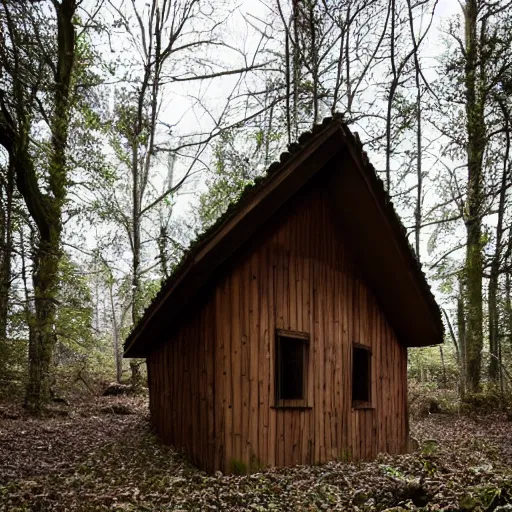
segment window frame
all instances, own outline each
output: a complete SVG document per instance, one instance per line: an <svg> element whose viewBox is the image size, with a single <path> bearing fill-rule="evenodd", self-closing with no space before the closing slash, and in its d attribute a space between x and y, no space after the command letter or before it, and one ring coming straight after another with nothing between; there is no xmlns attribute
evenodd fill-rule
<svg viewBox="0 0 512 512"><path fill-rule="evenodd" d="M372 363L372 347L356 342L352 342L351 361L351 390L350 388L352 407L354 409L374 409L372 387L373 382L372 373L373 366ZM368 380L367 384L368 388L368 400L353 400L354 390L354 353L356 349L365 351L367 355L368 369L367 376L368 374Z"/></svg>
<svg viewBox="0 0 512 512"><path fill-rule="evenodd" d="M274 352L274 403L273 408L284 409L288 408L303 409L311 409L308 398L310 355L309 357L310 347L310 336L308 332L295 331L280 329L276 329L275 333ZM279 397L280 381L280 340L283 338L291 338L302 342L303 352L303 397L299 399L284 399Z"/></svg>

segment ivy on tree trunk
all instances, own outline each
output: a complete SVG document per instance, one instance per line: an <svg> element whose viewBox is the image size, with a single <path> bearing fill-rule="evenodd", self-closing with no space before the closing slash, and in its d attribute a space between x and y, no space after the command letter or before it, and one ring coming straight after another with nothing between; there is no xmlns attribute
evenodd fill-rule
<svg viewBox="0 0 512 512"><path fill-rule="evenodd" d="M483 346L482 277L483 266L482 219L483 193L482 173L483 159L486 142L485 138L484 97L483 86L484 78L479 53L480 42L478 32L478 0L467 0L464 9L466 58L465 65L465 85L466 105L468 182L465 219L467 238L465 269L465 282L467 315L466 336L466 382L469 392L477 392L480 388L481 356Z"/></svg>
<svg viewBox="0 0 512 512"><path fill-rule="evenodd" d="M41 51L49 59L47 63L52 70L52 83L46 85L52 92L53 107L50 114L46 114L51 132L51 141L48 152L47 183L42 181L30 149L30 134L34 91L29 89L19 71L22 61L16 49L12 52L14 61L11 71L12 95L15 106L12 113L2 95L1 106L2 110L0 142L8 152L10 165L14 168L17 188L23 197L30 215L37 228L37 238L34 249L33 260L34 314L29 317L29 372L25 400L26 409L35 414L39 414L50 399L51 369L56 337L55 328L57 296L59 286L58 269L61 257L62 211L67 195L67 174L66 153L70 113L71 84L75 55L75 29L73 20L77 7L76 0L53 1L57 26L56 54L49 55L46 48ZM16 41L24 39L6 9L7 24L10 37L16 47Z"/></svg>

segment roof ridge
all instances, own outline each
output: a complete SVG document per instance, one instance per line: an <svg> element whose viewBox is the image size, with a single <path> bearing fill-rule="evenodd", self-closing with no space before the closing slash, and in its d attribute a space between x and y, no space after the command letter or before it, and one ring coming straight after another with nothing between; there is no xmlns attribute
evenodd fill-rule
<svg viewBox="0 0 512 512"><path fill-rule="evenodd" d="M281 153L278 160L271 163L264 174L257 177L245 186L236 202L230 202L223 214L218 217L215 222L202 232L197 235L184 252L181 259L169 276L162 280L162 284L158 292L144 311L137 323L133 325L124 343L125 351L130 344L129 341L149 319L153 309L160 300L171 288L173 283L178 280L181 271L191 263L202 245L214 236L228 220L234 216L246 202L270 181L274 176L278 174L287 163L308 144L334 123L339 125L344 135L355 150L362 166L375 188L386 211L387 216L400 232L398 238L403 240L399 243L406 245L407 252L415 270L418 274L429 303L432 305L441 319L441 311L436 301L416 253L408 239L406 230L382 181L370 161L357 132L352 132L345 121L342 113L335 113L331 116L324 118L321 123L314 124L311 130L302 133L297 140L287 145L287 150Z"/></svg>

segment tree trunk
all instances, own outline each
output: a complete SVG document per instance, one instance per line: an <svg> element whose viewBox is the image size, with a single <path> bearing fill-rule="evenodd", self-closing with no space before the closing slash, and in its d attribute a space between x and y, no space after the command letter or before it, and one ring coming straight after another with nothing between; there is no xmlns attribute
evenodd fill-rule
<svg viewBox="0 0 512 512"><path fill-rule="evenodd" d="M294 42L293 49L293 78L292 82L293 86L293 139L297 141L299 126L299 113L298 115L299 95L300 69L300 57L299 34L299 14L300 5L299 0L293 0L292 22L293 24Z"/></svg>
<svg viewBox="0 0 512 512"><path fill-rule="evenodd" d="M318 122L319 112L319 97L318 99L319 77L318 54L316 33L315 18L315 4L311 1L309 5L310 38L311 46L310 50L311 58L311 67L313 90L312 100L313 124L314 125Z"/></svg>
<svg viewBox="0 0 512 512"><path fill-rule="evenodd" d="M499 325L498 326L499 318L497 301L499 268L495 259L491 264L491 268L488 291L488 311L489 333L489 345L490 357L488 373L490 381L494 383L498 383L499 372L498 355L499 339L498 341Z"/></svg>
<svg viewBox="0 0 512 512"><path fill-rule="evenodd" d="M345 59L346 83L347 107L347 116L352 117L352 105L354 98L352 91L351 67L350 58L351 54L350 49L350 42L351 44L350 36L351 26L350 22L351 16L351 0L347 1L346 24L345 22L346 30L346 41L344 45ZM341 54L340 57L341 60Z"/></svg>
<svg viewBox="0 0 512 512"><path fill-rule="evenodd" d="M457 300L457 320L460 355L460 394L462 398L465 396L466 390L466 373L467 375L466 366L466 326L464 302L464 293L463 284L460 282L460 288Z"/></svg>
<svg viewBox="0 0 512 512"><path fill-rule="evenodd" d="M505 289L506 311L506 325L508 329L508 341L511 348L512 348L512 283L512 279L508 271L505 276ZM512 232L509 236L509 240L512 240Z"/></svg>
<svg viewBox="0 0 512 512"><path fill-rule="evenodd" d="M453 330L452 324L448 315L445 309L443 308L442 307L442 311L445 317L448 327L450 335L452 339L454 345L457 365L460 367L461 365L461 360L459 348L459 343L458 343Z"/></svg>
<svg viewBox="0 0 512 512"><path fill-rule="evenodd" d="M117 322L115 304L114 299L113 280L112 276L112 272L110 272L108 287L109 291L110 307L111 308L112 322L113 347L116 369L116 379L119 384L121 382L122 374L122 355L120 351L119 342L119 330Z"/></svg>
<svg viewBox="0 0 512 512"><path fill-rule="evenodd" d="M464 9L466 49L465 76L468 180L465 221L467 234L467 248L465 266L467 319L466 342L466 381L469 392L478 392L480 388L481 358L483 343L482 281L483 262L482 257L482 176L483 157L485 148L485 135L484 102L482 95L481 85L483 78L479 73L480 66L479 59L479 42L477 34L478 14L478 0L467 0Z"/></svg>
<svg viewBox="0 0 512 512"><path fill-rule="evenodd" d="M6 343L9 306L9 295L11 286L12 238L13 192L14 194L14 171L13 166L9 164L6 170L6 178L0 192L0 204L1 208L0 217L0 372L3 373L6 368L7 358L6 360L7 353L4 349Z"/></svg>
<svg viewBox="0 0 512 512"><path fill-rule="evenodd" d="M137 126L132 148L132 235L133 239L132 280L132 322L135 326L141 315L140 280L141 246L141 242L140 235L141 231L140 220L140 170L138 154L138 139L141 130L142 118L137 119ZM140 388L140 375L139 362L133 359L130 360L131 378L131 385L134 390Z"/></svg>
<svg viewBox="0 0 512 512"><path fill-rule="evenodd" d="M142 387L142 376L140 368L144 360L140 360L130 359L131 379L131 386L134 393L139 393Z"/></svg>
<svg viewBox="0 0 512 512"><path fill-rule="evenodd" d="M58 291L58 268L60 257L60 250L59 246L61 231L56 225L52 237L48 240L40 240L34 256L34 273L33 277L35 304L35 313L30 326L32 333L29 349L29 378L27 386L25 401L25 407L32 413L39 414L46 403L50 401L50 388L52 377L52 358L56 340L56 335L54 329L56 314L56 298Z"/></svg>
<svg viewBox="0 0 512 512"><path fill-rule="evenodd" d="M440 356L442 368L442 378L443 388L446 389L447 387L447 382L446 369L444 357L443 346L439 345Z"/></svg>
<svg viewBox="0 0 512 512"><path fill-rule="evenodd" d="M416 199L416 203L414 215L415 221L415 246L416 256L419 262L421 260L420 253L422 214L423 184L423 179L422 162L423 158L422 143L422 101L421 91L420 68L420 64L418 56L418 48L414 32L414 25L411 2L408 1L409 21L412 41L414 49L415 80L416 94L416 144L417 148L416 159L417 190Z"/></svg>
<svg viewBox="0 0 512 512"><path fill-rule="evenodd" d="M291 94L291 82L290 59L291 61L290 52L290 38L288 30L285 30L285 72L286 94L286 113L287 135L287 140L290 145L292 141L291 132L291 104L290 100Z"/></svg>
<svg viewBox="0 0 512 512"><path fill-rule="evenodd" d="M467 316L466 345L466 380L469 391L477 393L480 389L481 355L483 344L483 336L482 321L483 317L482 308L482 258L481 235L481 221L474 219L471 223L467 223L467 249L465 269L466 271L466 294Z"/></svg>
<svg viewBox="0 0 512 512"><path fill-rule="evenodd" d="M495 251L491 264L488 294L489 347L490 357L488 373L490 381L497 385L500 375L499 360L500 348L498 298L498 286L502 252L503 224L506 204L507 182L509 179L509 159L510 149L509 112L502 101L500 104L504 118L504 127L506 140L500 191L499 197L498 216L496 231Z"/></svg>
<svg viewBox="0 0 512 512"><path fill-rule="evenodd" d="M137 323L141 315L140 284L140 279L139 275L140 271L140 227L138 211L134 206L133 233L134 248L133 255L132 295L132 321L134 326ZM140 362L133 359L130 360L131 378L131 384L134 390L140 388L140 383L141 379L140 372ZM138 200L136 204L138 205Z"/></svg>
<svg viewBox="0 0 512 512"><path fill-rule="evenodd" d="M63 0L60 4L54 3L57 19L57 63L54 88L54 110L51 120L51 146L48 181L52 196L45 194L40 187L35 191L22 185L22 192L26 201L39 200L44 204L43 212L35 219L39 229L39 239L35 250L33 279L35 304L35 315L31 326L33 333L29 350L29 378L26 391L25 406L30 412L39 414L46 403L50 401L51 367L53 354L56 341L55 325L57 296L59 288L59 263L61 258L62 212L67 192L67 173L66 150L67 146L70 114L70 89L75 53L75 31L73 20L77 5L74 0Z"/></svg>
<svg viewBox="0 0 512 512"><path fill-rule="evenodd" d="M136 147L133 152L133 157L135 161L133 164L133 200L132 227L133 238L132 281L132 321L135 325L140 317L141 312L140 297L140 253L141 249L140 238L140 218L139 195L138 180L139 182L137 152Z"/></svg>
<svg viewBox="0 0 512 512"><path fill-rule="evenodd" d="M391 18L390 50L390 61L392 74L393 78L391 82L390 87L387 104L386 125L386 189L389 194L391 193L391 141L392 135L391 131L392 119L391 120L393 101L397 86L397 74L395 58L395 6L395 0L390 0Z"/></svg>

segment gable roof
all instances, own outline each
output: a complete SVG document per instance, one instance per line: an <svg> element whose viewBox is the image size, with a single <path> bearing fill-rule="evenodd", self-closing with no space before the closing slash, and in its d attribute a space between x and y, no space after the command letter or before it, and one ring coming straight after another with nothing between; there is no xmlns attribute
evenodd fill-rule
<svg viewBox="0 0 512 512"><path fill-rule="evenodd" d="M363 275L372 289L402 344L406 346L424 346L443 343L443 325L440 311L414 252L408 241L406 232L381 181L370 163L357 134L350 131L339 114L314 126L313 131L302 134L297 143L292 143L281 157L269 167L265 176L258 178L244 190L238 202L230 205L224 215L194 242L174 272L163 284L156 297L148 307L125 341L124 357L146 357L162 329L178 322L189 303L215 271L236 250L284 204L329 162L336 162L336 171L331 173L329 187L336 219L346 235Z"/></svg>

